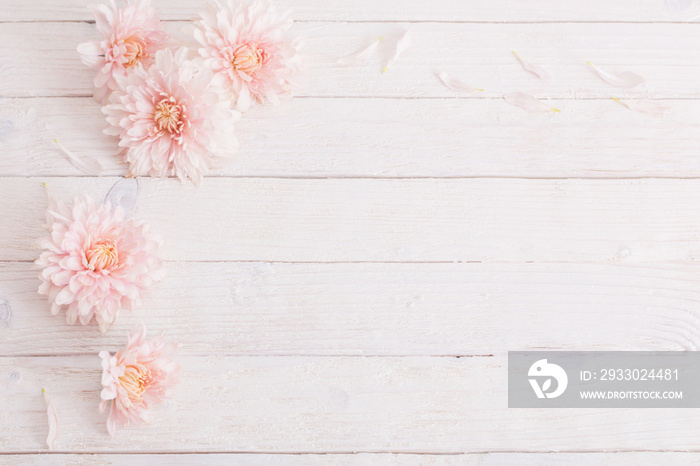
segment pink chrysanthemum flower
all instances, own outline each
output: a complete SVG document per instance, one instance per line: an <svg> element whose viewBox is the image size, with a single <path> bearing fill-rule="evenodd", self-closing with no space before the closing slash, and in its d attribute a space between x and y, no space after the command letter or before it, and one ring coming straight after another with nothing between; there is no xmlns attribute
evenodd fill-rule
<svg viewBox="0 0 700 466"><path fill-rule="evenodd" d="M119 137L124 159L130 166L129 176L157 176L162 177L174 175L183 180L190 178L197 184L201 183L202 176L212 167L216 156L231 156L236 152L237 144L234 134L234 122L239 115L217 87L211 85L211 72L194 61L186 60L188 49L182 48L175 53L168 49L157 52L154 64L147 70L139 66L126 76L117 78L120 88L111 94L110 104L102 108L111 126L105 130L106 134Z"/></svg>
<svg viewBox="0 0 700 466"><path fill-rule="evenodd" d="M119 9L113 0L111 6L101 5L91 7L95 15L97 28L104 40L81 43L78 48L82 63L98 70L94 80L94 97L100 104L105 104L111 92L116 89L116 76L124 76L138 64L147 65L152 63L153 56L163 45L168 36L162 29L162 25L148 0L128 0L125 8Z"/></svg>
<svg viewBox="0 0 700 466"><path fill-rule="evenodd" d="M50 200L46 215L47 226L51 236L41 241L41 248L45 250L35 262L43 268L40 277L42 281L39 290L40 294L48 295L52 314L56 315L61 309L66 309L66 321L72 325L78 320L85 326L95 317L100 329L104 333L117 317L121 309L130 310L139 303L140 292L162 278L162 261L155 256L161 241L149 232L149 226L126 218L122 207L112 208L109 202L98 206L87 196L75 198L72 206Z"/></svg>
<svg viewBox="0 0 700 466"><path fill-rule="evenodd" d="M146 329L143 324L137 324L132 331L125 348L119 351L113 357L107 350L99 353L103 367L100 412L104 412L109 404L110 411L106 426L113 437L117 429L131 423L136 424L147 423L151 421L150 409L169 397L169 387L177 382L176 377L180 366L170 358L178 345L165 342L162 336L145 341Z"/></svg>
<svg viewBox="0 0 700 466"><path fill-rule="evenodd" d="M286 37L286 33L292 23L288 13L279 15L273 7L264 1L222 2L215 0L214 4L209 4L195 23L194 37L201 45L199 52L204 59L204 64L215 72L215 83L228 89L234 96L239 110L247 110L253 102L263 103L267 101L278 103L279 97L291 94L291 78L300 69L300 58L298 54L300 42Z"/></svg>

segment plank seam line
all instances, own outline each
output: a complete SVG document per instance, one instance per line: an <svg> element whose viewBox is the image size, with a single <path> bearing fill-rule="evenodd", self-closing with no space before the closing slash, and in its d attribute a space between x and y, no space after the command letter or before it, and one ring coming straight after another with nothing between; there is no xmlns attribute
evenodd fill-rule
<svg viewBox="0 0 700 466"><path fill-rule="evenodd" d="M629 266L687 265L697 263L695 259L681 260L662 260L631 262L616 262L603 260L591 261L553 260L529 260L513 261L465 260L423 261L380 261L376 260L342 261L294 261L272 260L209 260L205 259L199 260L186 260L162 259L166 264L266 264L273 265L277 264L302 265L332 265L355 264L383 264L390 265L395 264L418 265L423 264L427 265L434 264L491 264L508 265L531 264L561 264L584 265ZM34 264L34 259L0 259L0 264ZM37 258L42 250L37 249Z"/></svg>
<svg viewBox="0 0 700 466"><path fill-rule="evenodd" d="M225 352L180 352L181 356L202 358L206 357L243 358L302 358L306 359L319 358L325 358L329 359L336 358L390 358L394 359L399 358L405 359L416 358L456 359L477 358L496 358L495 354L330 354L288 353L252 354ZM98 352L82 352L84 353L46 354L36 354L4 355L0 356L0 360L9 358L13 359L34 358L70 358L95 357ZM549 348L547 349L557 350L562 348Z"/></svg>
<svg viewBox="0 0 700 466"><path fill-rule="evenodd" d="M293 19L297 23L346 24L472 24L495 25L525 25L530 24L534 25L547 24L589 24L593 25L602 24L629 24L650 25L683 24L691 25L700 24L697 20L688 21L678 20L656 21L632 20L552 20L509 21L447 20L417 20L413 19L401 20L343 20L321 19ZM95 24L95 20L85 19L67 19L63 20L0 20L0 24L34 24L67 23ZM167 23L190 23L191 19L162 19Z"/></svg>
<svg viewBox="0 0 700 466"><path fill-rule="evenodd" d="M299 455L341 455L372 454L443 456L481 455L488 454L526 454L539 455L546 454L550 455L571 454L617 454L640 453L699 453L700 450L686 449L679 450L669 449L662 449L618 450L614 449L608 450L601 450L512 450L508 451L500 450L485 450L442 452L418 451L372 450L325 451L285 451L265 450L247 451L249 450L213 451L123 451L118 450L98 451L47 451L43 450L33 451L0 452L0 456L41 455L186 455Z"/></svg>
<svg viewBox="0 0 700 466"><path fill-rule="evenodd" d="M311 176L307 175L299 176L261 175L210 175L206 178L221 180L233 179L268 180L292 180L307 181L326 180L330 181L341 180L385 181L404 180L431 180L435 181L446 180L516 180L539 181L563 181L567 180L578 181L606 181L604 182L643 180L681 180L696 181L700 180L700 176L638 176L622 177L618 176L612 177L600 176L592 177L570 176L533 177L523 176L484 175L464 176L374 176L358 175L336 176ZM53 179L67 179L71 178L84 179L112 179L123 178L125 175L119 174L98 176L78 174L70 175L0 175L0 179L23 179L30 180ZM170 176L154 179L178 181L178 177ZM147 180L151 177L136 177Z"/></svg>
<svg viewBox="0 0 700 466"><path fill-rule="evenodd" d="M441 100L453 100L476 101L481 100L500 101L504 98L500 95L492 96L469 96L465 95L443 96L401 96L381 95L377 96L365 95L350 95L346 96L338 95L296 95L292 98L303 100L329 100L333 99L358 100L422 100L426 101ZM92 99L92 94L30 95L6 95L0 94L1 99L23 100L21 99ZM641 101L645 100L664 101L694 102L700 100L700 95L696 96L678 97L660 97L652 99L644 97L620 97L628 101ZM555 102L600 101L612 101L612 97L603 96L599 97L557 97L549 98L546 100Z"/></svg>

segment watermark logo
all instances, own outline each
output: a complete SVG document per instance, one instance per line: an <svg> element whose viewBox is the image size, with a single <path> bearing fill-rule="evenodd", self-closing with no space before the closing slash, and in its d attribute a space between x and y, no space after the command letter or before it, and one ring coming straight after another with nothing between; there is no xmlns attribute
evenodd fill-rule
<svg viewBox="0 0 700 466"><path fill-rule="evenodd" d="M532 364L528 372L529 382L538 398L556 398L563 394L567 387L568 383L568 378L566 373L562 367L556 364L548 363L547 359L541 359ZM551 392L553 378L556 382L556 388ZM543 380L541 386L539 380Z"/></svg>

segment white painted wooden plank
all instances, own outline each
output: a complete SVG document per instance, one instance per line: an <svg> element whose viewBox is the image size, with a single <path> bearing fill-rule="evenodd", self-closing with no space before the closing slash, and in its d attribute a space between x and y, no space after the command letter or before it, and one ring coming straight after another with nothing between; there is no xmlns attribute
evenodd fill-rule
<svg viewBox="0 0 700 466"><path fill-rule="evenodd" d="M393 50L397 36L409 25L400 23L297 23L292 33L307 38L304 53L306 67L297 96L318 96L454 97L455 93L446 88L435 75L441 70L451 73L468 83L486 89L473 97L500 97L507 92L526 91L542 98L599 98L635 96L698 98L700 93L694 77L700 75L696 44L700 41L700 29L694 24L455 24L427 23L410 25L413 36L412 45L386 74L381 71ZM0 23L0 65L0 96L91 96L94 72L80 62L76 49L78 42L99 38L93 24L69 22L65 23ZM629 70L645 76L646 84L639 89L627 90L613 88L598 78L588 64L588 60L611 71ZM366 65L343 67L336 64L338 59L365 46L380 36L385 37L371 62ZM525 72L512 54L513 50L547 70L553 78L550 82L544 82ZM182 23L170 23L168 29L178 37L185 37Z"/></svg>
<svg viewBox="0 0 700 466"><path fill-rule="evenodd" d="M229 260L326 262L349 261L463 261L512 262L539 261L612 262L691 261L700 253L700 213L700 180L639 179L630 180L416 179L344 179L210 178L200 187L183 184L176 180L143 178L134 215L151 223L164 238L163 257L169 260ZM43 181L57 198L68 199L85 192L100 200L115 182L116 178L8 178L0 183L0 209L5 219L0 225L0 260L32 260L37 256L36 239L45 234L42 225L47 199Z"/></svg>
<svg viewBox="0 0 700 466"><path fill-rule="evenodd" d="M614 101L584 100L552 102L563 111L557 114L532 116L502 100L420 99L318 99L296 99L276 109L253 109L236 125L241 147L238 155L212 174L218 176L354 177L466 177L483 176L528 177L700 177L700 166L697 162L697 136L700 119L700 107L695 100L666 100L671 110L662 118L630 111ZM108 174L123 175L127 169L113 156L117 147L116 140L103 134L106 123L98 105L90 98L19 98L4 100L0 106L0 176L86 176L74 167L54 143L55 138L79 156L98 157Z"/></svg>
<svg viewBox="0 0 700 466"><path fill-rule="evenodd" d="M222 453L186 454L25 454L0 457L0 465L4 458L8 464L19 466L40 464L44 466L62 466L66 465L97 466L113 465L148 466L160 464L192 466L223 465L244 465L249 466L262 465L285 466L345 465L358 466L390 465L407 466L531 466L560 466L564 465L579 466L610 464L625 466L677 466L681 464L696 464L700 458L700 454L691 452L615 452L611 453L479 453L444 455L422 454L370 453L342 454L248 454Z"/></svg>
<svg viewBox="0 0 700 466"><path fill-rule="evenodd" d="M0 356L96 354L103 348L117 349L135 322L143 322L154 332L165 331L170 337L183 343L189 354L270 355L469 355L502 354L510 350L562 349L567 350L698 350L700 337L697 331L700 273L694 264L654 265L545 264L337 264L203 263L169 263L167 278L153 290L136 312L123 314L106 335L101 335L95 326L68 326L62 316L51 316L45 297L37 295L38 272L28 263L0 263Z"/></svg>
<svg viewBox="0 0 700 466"><path fill-rule="evenodd" d="M516 0L491 0L487 2L448 0L435 0L427 7L423 0L403 0L400 4L390 1L357 0L351 3L340 0L327 0L321 3L314 0L276 0L275 4L281 9L293 9L295 18L302 20L333 21L377 21L388 20L411 21L478 21L493 22L526 21L648 21L652 22L688 20L698 14L697 2L691 1L619 0L611 3L603 0L590 0L584 3L573 0L566 1L540 0L524 2ZM59 3L51 0L44 0L28 2L20 0L4 0L5 7L0 11L0 21L25 21L90 20L94 19L85 6L85 0L64 0ZM204 1L178 0L153 0L152 4L157 7L162 19L189 19L198 12Z"/></svg>
<svg viewBox="0 0 700 466"><path fill-rule="evenodd" d="M580 409L507 409L507 358L441 358L419 357L390 358L294 357L191 357L183 348L181 380L172 400L157 410L151 426L136 426L120 431L112 441L106 431L104 414L98 414L101 369L98 357L0 358L0 409L4 415L0 419L0 448L5 452L45 452L47 421L41 387L50 395L60 421L61 433L56 443L57 452L266 452L397 452L452 453L498 451L623 451L641 448L652 450L697 450L700 420L693 409L587 409L584 416Z"/></svg>

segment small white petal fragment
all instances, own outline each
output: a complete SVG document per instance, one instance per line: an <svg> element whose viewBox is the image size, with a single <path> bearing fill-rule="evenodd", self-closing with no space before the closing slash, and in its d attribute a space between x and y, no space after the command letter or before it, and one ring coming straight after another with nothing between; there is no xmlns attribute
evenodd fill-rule
<svg viewBox="0 0 700 466"><path fill-rule="evenodd" d="M127 214L132 210L136 203L138 194L138 181L134 178L121 178L114 184L105 197L105 201L109 200L112 206L121 206Z"/></svg>
<svg viewBox="0 0 700 466"><path fill-rule="evenodd" d="M399 40L397 42L395 51L393 55L381 72L385 73L391 65L393 65L411 44L411 36L409 30L406 30Z"/></svg>
<svg viewBox="0 0 700 466"><path fill-rule="evenodd" d="M54 138L55 143L59 148L67 157L71 163L73 165L85 173L91 175L101 175L103 171L102 165L96 160L92 158L86 157L81 158L69 151Z"/></svg>
<svg viewBox="0 0 700 466"><path fill-rule="evenodd" d="M441 81L446 87L455 92L462 93L468 93L478 91L483 91L483 89L473 87L466 84L461 81L455 77L445 72L441 72L437 75Z"/></svg>
<svg viewBox="0 0 700 466"><path fill-rule="evenodd" d="M629 71L625 71L618 74L612 74L601 69L589 61L588 63L595 71L602 80L613 86L620 88L632 88L644 83L644 78L641 76Z"/></svg>
<svg viewBox="0 0 700 466"><path fill-rule="evenodd" d="M54 450L54 445L58 435L58 418L55 410L52 404L48 399L45 389L42 388L42 393L45 400L47 404L47 409L49 430L47 438L47 443L49 450Z"/></svg>
<svg viewBox="0 0 700 466"><path fill-rule="evenodd" d="M651 100L629 100L623 101L616 98L612 99L631 110L656 116L661 116L671 108L662 102Z"/></svg>
<svg viewBox="0 0 700 466"><path fill-rule="evenodd" d="M512 52L524 70L532 74L540 79L544 81L550 80L550 76L546 71L539 66L525 61L514 51Z"/></svg>
<svg viewBox="0 0 700 466"><path fill-rule="evenodd" d="M383 37L383 35L373 42L367 47L352 54L342 58L337 61L337 64L341 66L348 66L362 63L366 63L372 55L376 49Z"/></svg>
<svg viewBox="0 0 700 466"><path fill-rule="evenodd" d="M516 92L507 94L503 96L507 103L532 113L559 112L560 110L552 107L528 94L520 92Z"/></svg>

